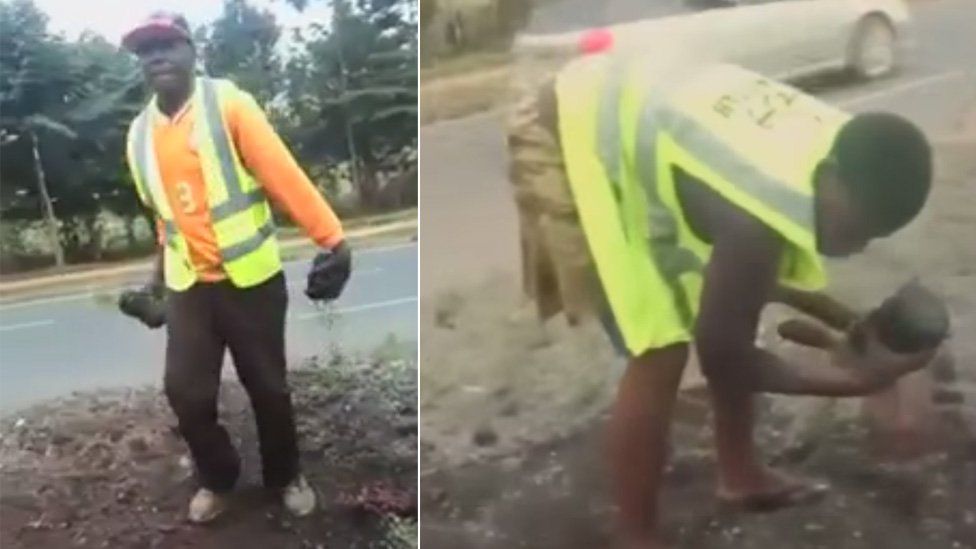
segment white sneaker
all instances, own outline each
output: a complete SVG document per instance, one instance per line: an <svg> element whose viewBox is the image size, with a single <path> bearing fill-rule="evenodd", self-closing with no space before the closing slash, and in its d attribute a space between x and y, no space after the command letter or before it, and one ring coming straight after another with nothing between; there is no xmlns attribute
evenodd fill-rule
<svg viewBox="0 0 976 549"><path fill-rule="evenodd" d="M303 517L308 515L314 510L316 503L316 496L314 491L303 476L300 475L283 489L283 501L286 508L294 515L298 517Z"/></svg>
<svg viewBox="0 0 976 549"><path fill-rule="evenodd" d="M188 517L190 521L199 524L211 522L226 510L226 503L223 496L219 495L208 489L200 488L196 493L191 500L189 506Z"/></svg>

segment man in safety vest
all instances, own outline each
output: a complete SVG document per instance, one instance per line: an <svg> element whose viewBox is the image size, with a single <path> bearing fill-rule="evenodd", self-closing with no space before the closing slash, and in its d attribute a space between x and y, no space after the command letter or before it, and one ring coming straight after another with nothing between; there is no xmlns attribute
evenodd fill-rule
<svg viewBox="0 0 976 549"><path fill-rule="evenodd" d="M767 302L816 291L827 283L821 256L846 256L862 250L871 239L890 235L913 219L926 201L932 173L930 146L918 128L896 115L876 113L851 116L789 86L729 64L665 64L645 57L604 54L576 58L518 104L508 132L512 182L520 219L524 287L544 319L563 311L573 323L588 315L600 318L616 348L629 359L611 414L609 440L615 498L620 510L621 537L627 547L660 548L657 496L666 459L670 416L692 341L711 389L719 474L718 498L742 510L767 510L797 503L822 493L824 486L775 473L764 465L753 444L753 395L758 392L839 396L866 395L925 365L934 353L930 350L894 356L875 345L860 355L846 341L833 348L833 367L791 361L755 346L759 314Z"/></svg>
<svg viewBox="0 0 976 549"><path fill-rule="evenodd" d="M239 377L250 398L256 417L265 487L281 491L285 506L298 517L309 514L315 508L315 492L301 475L292 404L286 377L284 330L288 295L268 199L286 211L324 251L315 258L305 293L312 299L334 299L339 295L351 271L351 256L338 218L290 154L251 95L225 80L194 76L197 55L184 17L159 12L125 35L122 45L137 56L154 97L131 124L126 153L140 199L156 214L161 249L153 279L142 297L160 295L166 287L165 318L143 318L150 326L167 325L167 342L164 389L194 460L200 488L189 503L189 519L207 523L225 510L225 496L234 486L239 474L239 459L226 430L217 422L217 398L225 349L229 349ZM119 302L124 311L138 299Z"/></svg>

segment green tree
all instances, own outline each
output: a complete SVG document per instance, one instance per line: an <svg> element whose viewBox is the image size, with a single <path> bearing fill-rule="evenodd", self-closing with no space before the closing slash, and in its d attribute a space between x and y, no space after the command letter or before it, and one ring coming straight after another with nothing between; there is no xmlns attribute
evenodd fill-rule
<svg viewBox="0 0 976 549"><path fill-rule="evenodd" d="M43 130L49 130L62 136L73 137L73 132L55 119L49 116L46 111L49 105L61 103L70 90L69 68L62 44L51 40L47 34L47 17L29 0L17 0L10 3L0 3L0 114L0 127L4 144L9 146L20 142L20 146L10 150L20 153L21 167L29 164L33 182L33 194L37 196L41 214L46 222L48 235L55 250L55 261L59 266L64 264L64 252L58 237L58 226L40 152L42 147L40 140ZM26 193L17 184L26 185L27 178L4 183L14 187L15 196L23 197ZM7 157L4 164L18 160Z"/></svg>
<svg viewBox="0 0 976 549"><path fill-rule="evenodd" d="M336 0L333 4L333 18L329 27L319 26L300 38L302 51L287 62L288 103L295 108L290 114L294 131L292 136L304 158L310 160L318 151L326 151L328 157L350 160L353 184L359 191L361 203L367 208L376 207L379 189L377 175L384 167L384 159L406 147L415 147L416 131L417 71L416 10L409 9L410 2L382 0L351 2ZM292 2L297 7L304 8L305 2Z"/></svg>
<svg viewBox="0 0 976 549"><path fill-rule="evenodd" d="M72 40L50 33L46 16L29 0L0 0L0 174L0 203L5 251L14 226L43 226L53 247L55 264L101 258L99 231L107 211L126 219L131 250L134 246L133 219L153 222L137 200L124 157L127 126L146 103L148 94L134 58L95 33ZM332 168L350 168L362 206L376 207L382 178L407 173L396 181L415 179L416 100L417 10L412 0L336 0L333 19L296 32L291 38L287 55L281 51L282 31L272 14L249 5L245 0L226 0L220 19L196 29L206 70L213 75L232 78L258 98L310 172L323 182L346 178Z"/></svg>
<svg viewBox="0 0 976 549"><path fill-rule="evenodd" d="M5 218L30 218L30 209L35 208L44 220L58 267L66 262L65 244L77 244L78 223L93 235L102 196L125 196L121 189L119 146L127 121L138 108L142 93L140 80L130 60L97 35L85 35L73 44L48 33L46 17L29 0L16 0L12 2L0 2L0 52L0 128L4 159L2 173L4 191L0 195L0 208ZM117 209L131 213L136 208L130 192L127 199L114 200Z"/></svg>
<svg viewBox="0 0 976 549"><path fill-rule="evenodd" d="M280 91L281 61L275 49L282 31L271 11L257 9L243 0L225 0L222 14L216 21L196 36L204 40L203 59L207 73L214 76L230 78L254 95L262 104L268 104Z"/></svg>

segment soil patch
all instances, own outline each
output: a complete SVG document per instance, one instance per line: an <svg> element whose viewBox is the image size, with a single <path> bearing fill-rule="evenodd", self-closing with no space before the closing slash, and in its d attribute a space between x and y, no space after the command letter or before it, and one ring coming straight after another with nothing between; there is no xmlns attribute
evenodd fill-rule
<svg viewBox="0 0 976 549"><path fill-rule="evenodd" d="M304 473L318 494L320 507L309 518L295 519L282 508L277 497L260 487L260 464L253 416L246 394L236 381L225 380L220 400L221 417L241 455L243 473L229 511L214 524L202 528L185 521L186 505L195 488L189 458L175 431L176 422L158 388L109 391L77 395L9 415L0 426L0 477L2 481L0 545L9 549L237 547L243 549L365 547L414 547L416 527L416 362L387 356L360 361L342 358L314 361L289 373L295 405Z"/></svg>
<svg viewBox="0 0 976 549"><path fill-rule="evenodd" d="M913 224L890 239L873 244L864 255L831 265L834 294L865 311L915 275L949 303L954 333L936 367L923 375L929 392L913 402L939 419L925 456L895 464L879 460L871 427L862 417L858 400L764 398L761 424L757 434L768 459L792 471L830 481L834 488L824 502L767 515L728 516L715 507L713 455L707 407L695 383L682 394L673 437L673 452L663 504L667 533L677 548L971 549L976 547L976 339L976 256L970 248L976 220L976 164L971 155L975 143L957 135L938 151L938 175L929 205ZM470 283L421 305L422 368L421 523L424 548L593 548L610 546L613 511L606 492L602 443L604 414L621 367L600 329L591 323L572 330L558 320L539 326L530 308L518 301L519 289L510 274ZM772 307L766 312L760 342L778 352L796 356L809 353L777 339L773 325L792 312Z"/></svg>

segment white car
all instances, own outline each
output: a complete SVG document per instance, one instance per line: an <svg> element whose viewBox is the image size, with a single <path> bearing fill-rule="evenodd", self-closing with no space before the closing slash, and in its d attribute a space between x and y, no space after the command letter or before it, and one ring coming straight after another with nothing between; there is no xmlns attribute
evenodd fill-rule
<svg viewBox="0 0 976 549"><path fill-rule="evenodd" d="M619 51L646 51L649 56L658 51L673 57L676 51L715 61L735 63L779 79L790 80L823 72L848 71L863 78L877 78L893 73L913 43L911 17L904 0L710 0L734 4L728 6L659 18L642 20L606 27L612 37L612 47ZM515 53L520 56L555 58L567 58L579 53L582 41L589 31L579 31L570 33L522 36L515 43Z"/></svg>

